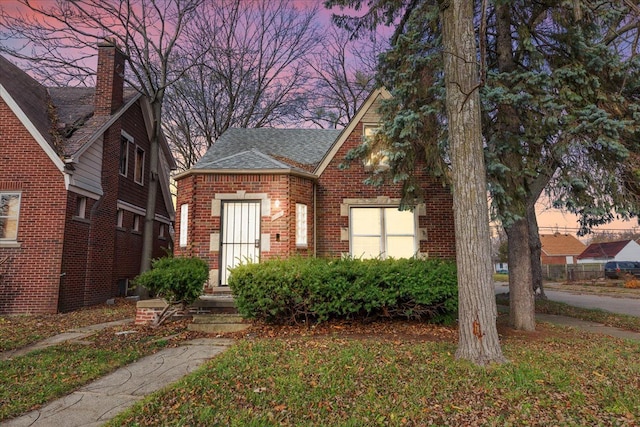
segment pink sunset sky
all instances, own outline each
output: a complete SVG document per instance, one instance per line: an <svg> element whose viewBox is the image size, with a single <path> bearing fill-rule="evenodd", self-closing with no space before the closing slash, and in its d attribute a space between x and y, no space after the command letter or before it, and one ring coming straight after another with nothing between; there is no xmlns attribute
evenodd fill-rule
<svg viewBox="0 0 640 427"><path fill-rule="evenodd" d="M549 203L545 201L541 201L536 205L536 210L541 233L546 234L557 231L572 234L576 233L578 226L577 217L571 214L548 207ZM345 12L354 15L363 15L363 10L358 12L351 10L341 11L338 7L328 11L322 7L323 0L290 0L294 5L300 8L307 8L316 5L320 6L320 23L324 25L331 25L331 17L332 13L341 13ZM598 227L594 232L607 230L612 231L621 231L633 229L639 229L637 218L630 221L615 220L609 224ZM15 10L17 12L24 9L16 0L0 0L0 6L9 11ZM52 3L56 0L32 0L32 4L43 4Z"/></svg>

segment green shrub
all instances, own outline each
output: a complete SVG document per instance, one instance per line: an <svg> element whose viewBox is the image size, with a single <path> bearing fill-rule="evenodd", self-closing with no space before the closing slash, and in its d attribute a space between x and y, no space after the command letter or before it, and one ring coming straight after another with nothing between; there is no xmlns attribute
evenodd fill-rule
<svg viewBox="0 0 640 427"><path fill-rule="evenodd" d="M194 302L203 292L203 286L208 278L209 271L207 263L200 258L190 257L165 257L154 260L152 264L152 269L138 276L133 282L137 285L143 286L149 290L157 296L165 298L171 304L181 303L188 305Z"/></svg>
<svg viewBox="0 0 640 427"><path fill-rule="evenodd" d="M454 320L457 312L457 285L455 263L449 261L406 259L392 260L326 259L297 257L284 260L271 260L257 264L244 264L233 269L229 282L239 313L245 317L278 323L319 322L334 318L369 318L376 317L425 319L437 322L446 322Z"/></svg>

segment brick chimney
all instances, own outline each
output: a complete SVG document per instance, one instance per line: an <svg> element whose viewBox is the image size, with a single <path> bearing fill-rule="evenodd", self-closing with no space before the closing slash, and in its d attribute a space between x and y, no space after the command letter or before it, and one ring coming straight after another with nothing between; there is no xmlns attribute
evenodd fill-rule
<svg viewBox="0 0 640 427"><path fill-rule="evenodd" d="M95 108L95 115L110 115L116 110L122 106L123 102L124 74L126 55L119 49L114 40L106 39L98 44L98 57L95 98L94 100Z"/></svg>

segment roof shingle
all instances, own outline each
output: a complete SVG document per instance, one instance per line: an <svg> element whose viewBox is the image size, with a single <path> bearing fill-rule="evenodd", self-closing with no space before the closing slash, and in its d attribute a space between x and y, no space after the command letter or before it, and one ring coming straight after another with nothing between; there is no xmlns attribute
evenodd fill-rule
<svg viewBox="0 0 640 427"><path fill-rule="evenodd" d="M315 165L320 162L341 132L340 130L308 129L252 128L233 128L228 130L222 135L218 139L194 167L194 169L277 169L276 165L280 164L282 168L305 170L300 165ZM247 162L239 161L243 157ZM243 152L243 156L235 156Z"/></svg>

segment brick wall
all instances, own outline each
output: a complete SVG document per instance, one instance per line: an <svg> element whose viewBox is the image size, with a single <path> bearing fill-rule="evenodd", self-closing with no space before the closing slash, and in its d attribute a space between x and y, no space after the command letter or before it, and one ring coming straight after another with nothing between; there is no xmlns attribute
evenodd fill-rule
<svg viewBox="0 0 640 427"><path fill-rule="evenodd" d="M363 184L369 173L360 161L353 161L348 169L340 169L339 165L343 163L347 152L361 144L363 124L359 123L319 178L317 192L317 203L318 207L317 218L318 247L317 256L337 257L344 253L349 253L349 241L341 238L342 229L348 232L349 222L349 215L341 215L340 208L345 199L374 199L379 197L400 198L401 186L388 184L379 187ZM430 257L455 259L455 235L453 218L452 197L448 188L426 174L421 167L417 167L416 173L425 191L425 215L418 215L418 227L426 230L426 238L420 240L420 252Z"/></svg>
<svg viewBox="0 0 640 427"><path fill-rule="evenodd" d="M311 234L313 221L313 183L309 179L285 174L277 175L237 175L193 174L178 180L178 190L176 224L176 240L174 253L179 256L197 256L207 261L211 270L219 270L220 256L218 246L211 248L211 234L221 233L221 218L219 214L212 215L212 204L216 197L232 201L243 200L259 200L250 195L263 194L268 198L269 210L261 209L261 219L260 230L261 234L269 234L269 250L261 251L261 259L284 257L297 253L304 255L313 253L313 239ZM308 240L309 244L307 248L297 248L295 238L295 203L303 203L308 205ZM179 244L181 223L180 208L185 203L189 205L188 234L187 246L182 248ZM238 192L245 192L245 198L237 198ZM215 287L217 282L209 285Z"/></svg>
<svg viewBox="0 0 640 427"><path fill-rule="evenodd" d="M17 239L21 247L13 248L0 246L0 258L8 256L8 260L0 268L0 314L25 313L55 313L57 309L65 219L66 194L63 175L44 152L4 102L0 99L0 134L3 138L0 142L0 191L22 191Z"/></svg>

